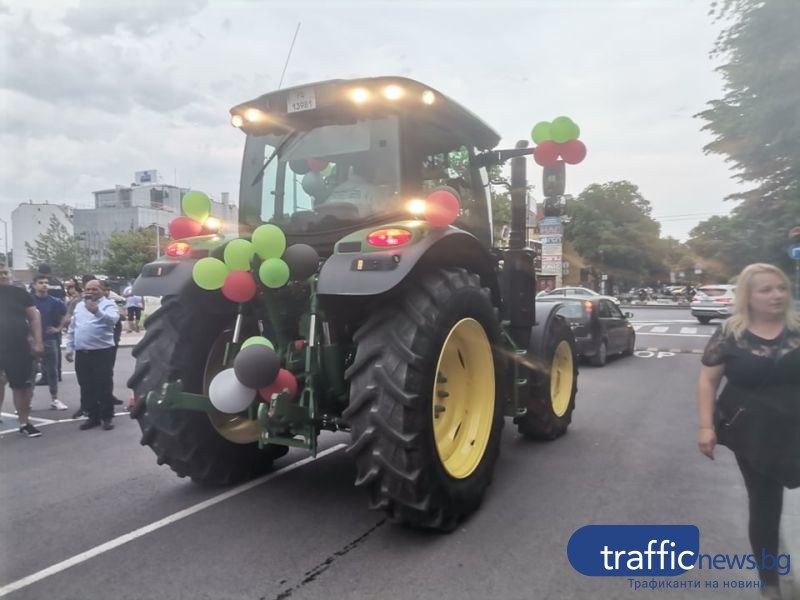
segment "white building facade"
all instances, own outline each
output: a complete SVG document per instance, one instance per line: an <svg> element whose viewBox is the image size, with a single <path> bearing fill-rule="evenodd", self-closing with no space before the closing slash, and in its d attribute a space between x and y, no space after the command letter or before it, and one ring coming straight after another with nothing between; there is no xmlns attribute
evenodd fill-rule
<svg viewBox="0 0 800 600"><path fill-rule="evenodd" d="M36 239L47 232L52 218L57 219L66 229L69 234L73 235L74 231L72 221L74 208L65 205L44 203L36 203L30 202L21 204L11 213L11 225L13 244L13 265L12 269L15 280L28 281L34 272L29 266L31 259L25 247L25 242L33 245Z"/></svg>

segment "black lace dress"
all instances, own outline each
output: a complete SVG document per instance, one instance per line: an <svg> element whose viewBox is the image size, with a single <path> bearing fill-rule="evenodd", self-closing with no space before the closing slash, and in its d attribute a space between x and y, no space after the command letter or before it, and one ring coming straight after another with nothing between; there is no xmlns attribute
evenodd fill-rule
<svg viewBox="0 0 800 600"><path fill-rule="evenodd" d="M715 411L715 425L719 442L729 448L759 471L774 477L789 488L800 487L800 333L786 329L774 340L764 339L747 330L739 341L732 335L724 335L720 327L709 340L702 359L703 364L709 366L723 365L727 382L718 399Z"/></svg>

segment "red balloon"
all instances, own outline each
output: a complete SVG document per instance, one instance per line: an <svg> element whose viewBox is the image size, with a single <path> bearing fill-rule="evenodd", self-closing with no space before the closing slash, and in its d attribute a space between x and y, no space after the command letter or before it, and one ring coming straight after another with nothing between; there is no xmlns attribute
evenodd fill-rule
<svg viewBox="0 0 800 600"><path fill-rule="evenodd" d="M281 392L287 388L291 399L295 399L298 389L298 384L294 375L290 371L281 368L274 382L268 386L258 389L259 394L264 401L270 401L272 395Z"/></svg>
<svg viewBox="0 0 800 600"><path fill-rule="evenodd" d="M454 193L445 189L440 189L434 191L427 196L425 215L426 220L435 227L444 227L449 225L455 221L459 214L461 208L458 196Z"/></svg>
<svg viewBox="0 0 800 600"><path fill-rule="evenodd" d="M569 164L578 164L585 158L587 151L586 146L579 139L575 139L557 145L560 147L559 152L564 161Z"/></svg>
<svg viewBox="0 0 800 600"><path fill-rule="evenodd" d="M203 229L202 224L186 216L179 216L172 220L168 225L171 237L175 240L201 235Z"/></svg>
<svg viewBox="0 0 800 600"><path fill-rule="evenodd" d="M535 149L533 154L535 162L541 166L553 167L557 165L559 154L559 144L551 140L540 142Z"/></svg>
<svg viewBox="0 0 800 600"><path fill-rule="evenodd" d="M310 170L316 172L320 172L324 170L328 165L328 161L323 160L319 159L309 159L308 163Z"/></svg>
<svg viewBox="0 0 800 600"><path fill-rule="evenodd" d="M231 301L239 303L251 300L256 295L256 283L251 273L247 271L232 271L227 275L221 290L224 296Z"/></svg>

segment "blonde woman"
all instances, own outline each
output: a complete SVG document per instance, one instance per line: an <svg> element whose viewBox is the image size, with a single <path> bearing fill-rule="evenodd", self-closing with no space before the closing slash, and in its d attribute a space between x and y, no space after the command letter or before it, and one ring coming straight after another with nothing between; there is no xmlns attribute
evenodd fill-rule
<svg viewBox="0 0 800 600"><path fill-rule="evenodd" d="M763 554L778 555L778 536L784 487L794 488L800 485L800 321L794 310L788 277L779 269L769 264L758 263L747 266L738 277L733 315L714 333L705 349L697 391L699 418L698 444L701 452L713 460L715 444L722 443L733 451L744 479L749 501L749 537L755 556L760 560ZM780 598L778 574L774 569L759 569L760 579L768 586L763 591L768 598ZM715 394L724 375L728 381L718 400Z"/></svg>

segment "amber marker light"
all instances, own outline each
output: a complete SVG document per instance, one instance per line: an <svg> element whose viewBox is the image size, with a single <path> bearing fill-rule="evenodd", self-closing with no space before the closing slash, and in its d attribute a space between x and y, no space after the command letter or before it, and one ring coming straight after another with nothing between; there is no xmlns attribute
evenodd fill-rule
<svg viewBox="0 0 800 600"><path fill-rule="evenodd" d="M385 98L392 101L397 100L403 97L405 93L405 91L401 86L392 84L387 86L383 88L382 93Z"/></svg>
<svg viewBox="0 0 800 600"><path fill-rule="evenodd" d="M362 104L366 102L370 99L370 92L366 88L360 87L354 89L350 91L349 96L352 101L357 104Z"/></svg>
<svg viewBox="0 0 800 600"><path fill-rule="evenodd" d="M180 258L185 257L189 255L191 251L191 247L188 243L179 241L180 242L174 242L170 244L166 247L166 254L171 257Z"/></svg>

